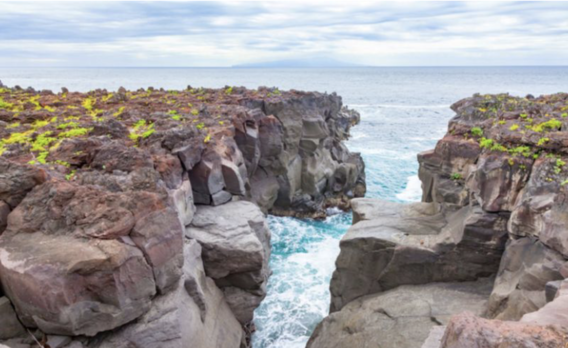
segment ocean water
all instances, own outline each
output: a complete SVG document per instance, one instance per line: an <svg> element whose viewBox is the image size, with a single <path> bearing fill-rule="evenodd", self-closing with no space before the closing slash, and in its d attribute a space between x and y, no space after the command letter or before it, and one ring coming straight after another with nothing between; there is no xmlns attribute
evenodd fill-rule
<svg viewBox="0 0 568 348"><path fill-rule="evenodd" d="M476 93L496 93L507 92L518 96L568 92L568 67L452 67L448 68L360 68L338 69L192 69L114 68L68 69L64 68L42 69L0 69L0 79L5 85L57 90L64 86L72 90L86 91L97 88L117 89L121 86L131 89L151 86L169 89L184 88L188 86L219 87L229 85L253 88L260 86L276 86L282 89L315 90L325 92L336 92L343 97L344 103L360 112L362 116L361 124L353 129L348 145L351 151L361 152L366 164L368 197L404 202L419 201L421 194L420 183L417 177L416 153L432 148L445 131L447 123L454 113L448 108L453 102ZM268 286L268 296L256 312L257 331L253 338L254 348L303 348L316 325L328 313L329 299L329 282L339 250L339 241L351 223L350 214L336 214L323 221L300 220L291 218L268 217L273 236L273 251L270 263L273 273Z"/></svg>

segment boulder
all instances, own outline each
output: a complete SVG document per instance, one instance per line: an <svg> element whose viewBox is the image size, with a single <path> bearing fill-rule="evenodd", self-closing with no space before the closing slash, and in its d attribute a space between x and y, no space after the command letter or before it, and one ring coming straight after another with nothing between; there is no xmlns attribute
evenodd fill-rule
<svg viewBox="0 0 568 348"><path fill-rule="evenodd" d="M183 275L173 290L155 298L149 311L135 321L111 332L99 334L88 342L87 347L92 348L127 348L134 347L157 348L183 348L188 347L211 348L244 348L244 342L245 334L223 297L223 293L217 288L213 280L205 275L201 258L201 246L194 240L184 240L184 258Z"/></svg>
<svg viewBox="0 0 568 348"><path fill-rule="evenodd" d="M0 297L0 340L6 340L17 337L22 336L26 334L25 328L24 328L18 319L10 301L7 297Z"/></svg>
<svg viewBox="0 0 568 348"><path fill-rule="evenodd" d="M65 235L55 236L41 233L11 234L5 233L0 239L0 276L5 292L13 302L19 317L26 326L39 328L46 333L65 335L81 335L92 336L99 332L113 329L133 320L147 311L156 292L156 287L151 267L147 264L143 254L136 247L113 240L96 240L80 239Z"/></svg>
<svg viewBox="0 0 568 348"><path fill-rule="evenodd" d="M463 313L452 318L448 324L443 338L441 348L499 348L504 347L527 348L558 348L566 345L566 338L568 334L568 329L554 325L536 325L528 323L482 319L470 313Z"/></svg>
<svg viewBox="0 0 568 348"><path fill-rule="evenodd" d="M0 158L0 200L7 204L12 209L14 209L34 187L46 181L48 176L44 170L33 166L23 165Z"/></svg>
<svg viewBox="0 0 568 348"><path fill-rule="evenodd" d="M548 248L536 239L527 237L509 242L503 255L492 293L489 299L486 315L490 318L494 318L502 320L519 320L524 314L536 311L547 303L545 290L547 282L563 279L560 269L566 262L561 255Z"/></svg>
<svg viewBox="0 0 568 348"><path fill-rule="evenodd" d="M341 252L336 261L336 268L331 281L331 312L341 309L344 305L361 296L380 292L407 284L424 284L432 282L469 281L495 274L498 270L499 262L507 238L506 225L507 215L485 213L478 207L464 207L455 212L441 213L430 203L403 204L355 199L353 203L355 220L359 220L348 231L340 243Z"/></svg>
<svg viewBox="0 0 568 348"><path fill-rule="evenodd" d="M477 313L481 313L492 284L492 279L484 279L484 281L459 283L437 283L413 286L404 286L382 293L359 298L349 303L339 311L332 314L317 326L308 343L306 348L334 348L373 347L420 348L430 333L431 329L447 323L451 315L467 310Z"/></svg>
<svg viewBox="0 0 568 348"><path fill-rule="evenodd" d="M199 242L203 249L203 262L207 276L213 278L217 284L225 293L226 298L237 318L244 325L253 319L253 311L260 303L267 293L265 287L269 272L268 264L270 253L270 233L263 214L253 203L243 201L229 203L216 207L202 206L198 207L192 223L186 230L186 236Z"/></svg>
<svg viewBox="0 0 568 348"><path fill-rule="evenodd" d="M11 210L7 203L3 202L5 201L0 201L0 235L2 234L7 226L8 220L8 216Z"/></svg>

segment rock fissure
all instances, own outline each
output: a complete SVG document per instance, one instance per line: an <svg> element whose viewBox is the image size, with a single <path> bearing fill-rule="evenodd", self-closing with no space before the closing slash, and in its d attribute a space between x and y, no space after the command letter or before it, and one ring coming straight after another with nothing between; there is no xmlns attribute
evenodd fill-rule
<svg viewBox="0 0 568 348"><path fill-rule="evenodd" d="M65 340L75 347L104 348L134 347L172 347L235 348L247 346L253 325L253 313L266 294L266 284L269 276L270 234L264 215L268 212L295 216L324 217L327 206L338 205L347 210L349 198L365 195L363 159L348 152L342 141L349 136L349 128L359 122L359 114L344 107L338 95L260 88L254 91L239 87L220 89L189 88L180 92L149 88L131 92L121 87L118 91L95 90L88 93L39 91L1 87L0 96L8 103L0 111L0 278L3 293L16 310L6 318L19 317L27 328L48 334L48 338L71 336ZM26 347L34 344L14 330L9 338Z"/></svg>
<svg viewBox="0 0 568 348"><path fill-rule="evenodd" d="M369 346L414 348L515 347L560 347L567 344L568 330L563 289L568 277L568 248L566 193L568 177L565 112L568 107L568 94L560 93L548 96L519 98L506 95L475 95L451 105L456 114L449 123L448 132L434 149L418 154L419 172L423 190L422 203L404 205L369 199L353 199L353 225L341 241L341 250L331 282L331 314L319 324L307 348ZM419 313L423 308L423 320L409 321L395 327L375 325L376 320L370 312L392 314L405 308ZM344 336L338 328L350 324L350 330L358 333L358 337ZM392 297L404 298L407 302L392 303ZM415 293L413 302L407 295L410 288ZM429 297L426 307L420 302ZM387 306L392 309L388 312L380 309Z"/></svg>

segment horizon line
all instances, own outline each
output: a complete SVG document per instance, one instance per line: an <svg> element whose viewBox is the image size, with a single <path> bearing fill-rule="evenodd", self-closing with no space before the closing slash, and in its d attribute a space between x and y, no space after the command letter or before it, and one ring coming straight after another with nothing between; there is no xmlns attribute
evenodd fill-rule
<svg viewBox="0 0 568 348"><path fill-rule="evenodd" d="M360 65L358 66L328 66L324 67L310 66L273 66L269 67L239 66L32 66L6 66L0 67L0 69L27 68L25 69L114 69L228 69L241 70L264 69L350 69L386 68L501 68L540 67L568 67L568 64L564 65L422 65L399 65L371 66Z"/></svg>

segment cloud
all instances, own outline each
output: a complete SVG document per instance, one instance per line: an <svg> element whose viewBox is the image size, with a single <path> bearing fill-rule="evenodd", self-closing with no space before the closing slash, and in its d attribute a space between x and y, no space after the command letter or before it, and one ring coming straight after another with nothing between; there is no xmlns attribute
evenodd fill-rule
<svg viewBox="0 0 568 348"><path fill-rule="evenodd" d="M0 64L10 66L227 66L272 60L298 59L303 57L330 56L348 62L369 65L538 65L565 64L568 60L568 4L560 2L367 2L344 5L337 3L313 3L301 2L3 2L0 14Z"/></svg>

